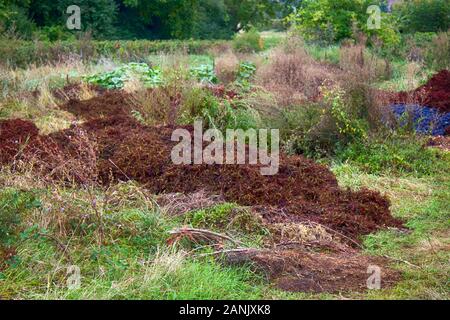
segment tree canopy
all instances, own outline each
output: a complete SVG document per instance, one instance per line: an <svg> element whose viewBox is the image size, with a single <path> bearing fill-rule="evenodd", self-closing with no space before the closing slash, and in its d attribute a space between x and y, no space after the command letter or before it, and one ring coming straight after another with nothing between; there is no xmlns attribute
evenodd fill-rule
<svg viewBox="0 0 450 320"><path fill-rule="evenodd" d="M404 0L395 2L392 13L386 13L388 0L205 0L0 0L0 32L27 39L59 40L74 38L78 33L66 29L66 22L69 16L66 11L68 6L77 4L81 9L81 32L90 32L95 39L229 39L237 32L265 25L273 18L282 19L286 17L303 35L307 39L320 39L330 42L338 41L352 36L354 26L369 35L375 35L387 42L394 42L398 40L396 33L447 31L450 25L449 0ZM377 30L367 28L368 14L367 10L370 5L380 5L383 25Z"/></svg>
<svg viewBox="0 0 450 320"><path fill-rule="evenodd" d="M171 38L182 39L195 38L199 39L222 38L229 38L237 31L264 23L277 14L281 2L274 0L108 0L0 0L0 26L4 31L12 28L24 38L29 38L36 34L53 39L71 35L65 27L65 22L68 17L66 10L69 5L78 5L81 9L82 31L91 31L94 37L101 39L112 39L116 38L127 39L141 38L154 39L164 39Z"/></svg>

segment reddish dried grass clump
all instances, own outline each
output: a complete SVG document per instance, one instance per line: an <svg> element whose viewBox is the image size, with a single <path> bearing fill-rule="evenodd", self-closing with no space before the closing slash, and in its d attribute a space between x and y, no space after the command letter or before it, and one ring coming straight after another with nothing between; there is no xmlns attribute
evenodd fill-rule
<svg viewBox="0 0 450 320"><path fill-rule="evenodd" d="M38 134L38 128L31 122L18 119L13 119L15 120L0 121L0 163L4 163L11 162L18 153L19 153L21 146L31 139L32 141Z"/></svg>
<svg viewBox="0 0 450 320"><path fill-rule="evenodd" d="M333 73L325 66L315 62L304 49L294 47L275 50L272 54L268 63L257 70L256 79L261 86L275 95L279 105L286 106L307 101L314 101L318 99L320 95L320 87L325 80L329 80L334 78Z"/></svg>

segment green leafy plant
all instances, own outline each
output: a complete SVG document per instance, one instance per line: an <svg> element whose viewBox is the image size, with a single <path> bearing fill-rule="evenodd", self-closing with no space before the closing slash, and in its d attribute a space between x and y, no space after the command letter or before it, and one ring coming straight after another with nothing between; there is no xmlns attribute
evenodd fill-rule
<svg viewBox="0 0 450 320"><path fill-rule="evenodd" d="M330 114L334 120L340 134L350 140L366 138L367 134L362 122L358 119L351 115L351 113L347 111L344 102L344 96L345 92L341 89L337 87L332 88L328 88L322 87L322 93L324 97L324 101L330 106Z"/></svg>
<svg viewBox="0 0 450 320"><path fill-rule="evenodd" d="M214 84L218 82L218 80L214 70L213 66L209 64L203 64L197 67L193 67L190 69L190 73L192 77L203 83L205 83Z"/></svg>
<svg viewBox="0 0 450 320"><path fill-rule="evenodd" d="M136 78L143 82L143 84L149 87L155 87L161 85L163 82L161 70L157 67L151 67L145 63L129 63L109 72L87 76L84 78L87 83L94 84L110 89L118 89L123 88L126 82L134 78Z"/></svg>
<svg viewBox="0 0 450 320"><path fill-rule="evenodd" d="M237 77L239 81L249 81L254 75L256 71L256 66L254 63L246 61L239 63L239 67Z"/></svg>

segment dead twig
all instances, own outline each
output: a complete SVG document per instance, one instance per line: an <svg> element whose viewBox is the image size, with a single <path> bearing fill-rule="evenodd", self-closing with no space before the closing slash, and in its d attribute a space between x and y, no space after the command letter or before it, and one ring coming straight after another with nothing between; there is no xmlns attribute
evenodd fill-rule
<svg viewBox="0 0 450 320"><path fill-rule="evenodd" d="M308 221L307 223L316 225L322 227L327 230L330 231L335 234L349 241L357 246L358 248L363 249L362 245L357 242L354 240L337 231L319 223L311 221Z"/></svg>
<svg viewBox="0 0 450 320"><path fill-rule="evenodd" d="M412 267L419 268L419 269L423 269L423 268L417 265L411 263L411 262L401 259L393 257L386 255L384 255L382 256L388 259L393 260L395 261L404 263Z"/></svg>
<svg viewBox="0 0 450 320"><path fill-rule="evenodd" d="M122 173L127 179L127 180L131 181L132 179L127 176L125 172L121 169L110 159L107 160Z"/></svg>
<svg viewBox="0 0 450 320"><path fill-rule="evenodd" d="M266 249L248 248L234 248L236 249L232 249L218 250L214 252L197 255L197 257L203 257L207 256L223 254L232 253L248 253L246 254L253 253L259 253L268 252L270 251Z"/></svg>
<svg viewBox="0 0 450 320"><path fill-rule="evenodd" d="M203 237L207 239L211 239L215 240L219 239L224 240L231 242L237 246L242 245L242 242L241 242L230 237L226 235L214 232L209 230L192 228L179 228L181 229L177 229L169 231L169 235L170 233L173 237L186 236L184 235L191 237L191 238L197 236Z"/></svg>

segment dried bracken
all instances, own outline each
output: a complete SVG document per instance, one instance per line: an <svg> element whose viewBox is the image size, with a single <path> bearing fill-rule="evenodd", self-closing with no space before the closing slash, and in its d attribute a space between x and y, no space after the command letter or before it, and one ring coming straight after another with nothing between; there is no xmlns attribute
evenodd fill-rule
<svg viewBox="0 0 450 320"><path fill-rule="evenodd" d="M204 190L209 194L222 196L224 200L234 202L244 206L265 206L283 209L284 215L266 213L262 215L264 220L271 223L278 223L312 221L329 227L357 241L361 236L385 227L398 227L402 223L391 216L389 210L390 202L378 193L367 190L356 191L344 190L339 187L335 177L327 168L301 156L291 156L281 155L279 173L273 176L262 176L258 165L175 165L171 160L171 151L175 143L170 140L174 127L153 127L143 126L132 118L126 117L110 117L90 121L78 126L46 136L35 135L37 131L30 129L34 136L23 150L18 160L15 152L9 152L9 157L2 156L2 164L8 164L15 160L30 161L31 157L41 165L37 167L41 174L47 174L54 179L64 179L86 184L90 178L107 185L115 181L135 180L145 185L154 194L175 193L189 194ZM17 134L6 132L0 140L6 146L16 146L15 151L20 152L19 143L13 144L16 139L24 140L23 134ZM10 127L9 121L5 121L0 123L2 128ZM32 123L24 122L25 127L33 128ZM187 125L186 129L194 130Z"/></svg>

